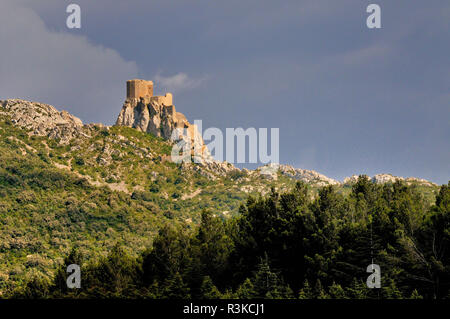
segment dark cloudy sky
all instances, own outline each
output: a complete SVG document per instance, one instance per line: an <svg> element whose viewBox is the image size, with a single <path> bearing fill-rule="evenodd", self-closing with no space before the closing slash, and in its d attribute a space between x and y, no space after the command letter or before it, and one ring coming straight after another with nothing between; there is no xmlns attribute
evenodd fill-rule
<svg viewBox="0 0 450 319"><path fill-rule="evenodd" d="M0 98L24 98L48 103L72 113L86 122L113 124L124 100L126 79L137 77L155 80L157 94L172 91L177 110L184 113L190 121L201 118L204 127L280 127L280 162L303 168L316 170L330 177L341 180L346 176L363 173L370 175L381 173L425 178L438 183L446 183L450 178L450 1L372 0L225 0L129 0L125 1L79 0L64 1L42 0L0 0ZM69 31L66 26L66 6L71 3L80 4L82 11L82 29ZM382 30L369 30L366 26L366 6L375 2L382 7Z"/></svg>

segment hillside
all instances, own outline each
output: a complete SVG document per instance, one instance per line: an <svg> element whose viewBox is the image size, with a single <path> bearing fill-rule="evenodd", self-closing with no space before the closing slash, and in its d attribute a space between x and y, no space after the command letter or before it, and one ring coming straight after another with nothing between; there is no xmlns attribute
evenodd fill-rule
<svg viewBox="0 0 450 319"><path fill-rule="evenodd" d="M0 287L41 272L49 276L61 259L74 245L80 246L87 257L105 255L117 241L124 242L132 254L137 254L150 244L157 230L165 223L197 223L201 210L207 208L226 218L237 212L239 206L249 194L266 193L273 184L261 176L248 174L228 165L217 165L211 169L197 165L178 165L161 159L170 153L171 146L168 141L127 127L95 125L82 126L81 121L74 120L65 128L55 119L59 113L48 105L23 101L12 101L18 109L3 107L0 117L0 218L2 224L0 235ZM55 130L48 128L54 124L48 118L55 120ZM36 114L43 118L40 122Z"/></svg>
<svg viewBox="0 0 450 319"><path fill-rule="evenodd" d="M207 209L224 220L239 214L239 207L250 195L255 197L267 195L272 187L282 193L294 188L296 181L301 180L309 185L308 193L311 198L315 198L320 187L333 184L338 193L349 194L356 179L350 179L342 183L312 171L296 169L282 164L276 174L266 175L263 168L253 171L236 169L232 164L213 162L194 164L176 164L168 160L172 145L170 141L130 127L95 124L84 125L80 120L66 112L60 112L48 105L20 100L7 100L0 103L0 291L17 286L38 274L50 278L73 246L77 246L88 260L94 260L107 255L117 242L123 244L128 254L137 256L150 246L159 229L167 223L193 228L200 223L202 210ZM406 181L421 193L429 207L433 204L440 187L426 181L411 179ZM392 179L373 178L376 183L392 183Z"/></svg>

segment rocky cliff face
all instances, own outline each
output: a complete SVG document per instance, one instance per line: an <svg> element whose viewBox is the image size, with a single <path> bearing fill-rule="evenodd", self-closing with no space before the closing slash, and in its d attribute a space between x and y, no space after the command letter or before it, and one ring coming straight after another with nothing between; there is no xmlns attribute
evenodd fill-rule
<svg viewBox="0 0 450 319"><path fill-rule="evenodd" d="M165 105L156 99L148 101L141 99L134 98L126 100L116 122L116 125L132 127L144 132L147 132L166 139L170 139L173 131L176 127L183 128L191 126L184 115L176 111L174 105Z"/></svg>
<svg viewBox="0 0 450 319"><path fill-rule="evenodd" d="M161 97L156 96L149 98L127 98L117 119L116 125L132 127L144 132L150 133L168 140L176 141L183 140L191 144L191 149L196 149L200 151L200 161L214 161L201 136L196 126L190 123L182 113L176 111L175 106L171 104L167 106L167 101L171 102L171 98ZM177 134L173 133L178 129Z"/></svg>

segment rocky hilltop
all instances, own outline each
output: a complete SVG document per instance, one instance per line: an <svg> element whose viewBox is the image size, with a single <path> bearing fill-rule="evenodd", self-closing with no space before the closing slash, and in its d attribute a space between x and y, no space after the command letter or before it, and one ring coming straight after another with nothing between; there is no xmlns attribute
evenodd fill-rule
<svg viewBox="0 0 450 319"><path fill-rule="evenodd" d="M174 129L179 128L192 127L183 114L176 111L173 102L172 94L168 93L164 96L153 96L153 82L141 80L131 80L127 82L127 96L125 101L116 121L116 125L131 127L166 139L170 139ZM146 86L148 90L137 88L137 93L132 92L130 88L132 85L137 86Z"/></svg>
<svg viewBox="0 0 450 319"><path fill-rule="evenodd" d="M177 112L173 103L173 97L171 93L167 93L163 96L153 96L153 89L154 85L152 81L134 79L127 81L127 96L115 125L131 127L154 135L169 140L178 141L182 139L191 144L191 148L199 150L199 161L214 161L205 145L200 133L195 125L188 122L184 114Z"/></svg>
<svg viewBox="0 0 450 319"><path fill-rule="evenodd" d="M216 161L211 155L195 125L190 123L182 113L176 111L171 92L161 96L153 96L153 81L135 80L127 80L127 93L125 101L116 121L116 126L128 127L160 137L170 143L184 141L190 143L192 149L201 150L197 163L182 163L182 170L193 170L212 180L225 176L232 172L245 176L249 179L261 177L265 179L276 180L280 177L286 177L293 180L299 180L318 187L329 185L350 185L357 181L357 175L345 178L342 183L315 171L297 168L287 165L269 164L252 171L245 169L240 169L229 163ZM84 125L81 120L65 111L59 111L50 105L18 99L0 100L0 115L7 115L12 123L21 128L28 130L28 134L46 137L59 140L59 144L67 144L74 139L79 138L89 139L98 128L110 129L110 127L99 124L90 124ZM370 179L375 183L392 183L399 180L404 181L408 184L419 184L432 187L438 186L426 180L412 177L406 178L394 176L390 174L377 174ZM100 158L100 163L111 162L110 146L106 145ZM155 157L170 161L170 155L157 156ZM151 157L147 151L144 156ZM124 143L120 139L117 143Z"/></svg>
<svg viewBox="0 0 450 319"><path fill-rule="evenodd" d="M303 181L309 183L314 183L319 186L332 185L337 185L341 183L328 177L313 170L309 170L296 168L288 165L280 165L279 169L281 174L285 175L294 179Z"/></svg>
<svg viewBox="0 0 450 319"><path fill-rule="evenodd" d="M0 114L9 115L12 123L24 129L30 130L30 134L41 136L46 136L50 138L59 139L63 144L68 142L72 139L81 136L87 136L83 131L83 124L81 120L65 111L58 111L53 106L41 103L33 102L17 99L6 100L0 101Z"/></svg>
<svg viewBox="0 0 450 319"><path fill-rule="evenodd" d="M407 183L408 185L416 183L416 184L420 184L428 186L437 186L437 184L431 182L424 179L417 178L413 177L403 178L405 177L400 177L389 174L377 174L370 178L372 182L379 184L392 183L393 183L397 181L403 181ZM350 177L348 177L344 179L343 184L346 185L350 185L354 183L358 180L358 175L353 175Z"/></svg>

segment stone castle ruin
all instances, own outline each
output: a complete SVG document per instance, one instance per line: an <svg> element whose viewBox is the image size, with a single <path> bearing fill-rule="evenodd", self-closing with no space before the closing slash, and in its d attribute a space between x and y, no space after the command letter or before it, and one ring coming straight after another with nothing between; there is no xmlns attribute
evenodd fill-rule
<svg viewBox="0 0 450 319"><path fill-rule="evenodd" d="M126 99L116 122L117 125L132 127L142 131L147 132L166 139L173 139L172 132L176 129L180 129L187 131L192 147L197 147L208 159L210 156L209 151L205 145L196 125L190 124L182 113L176 111L173 101L173 97L171 93L167 93L163 96L154 96L154 82L138 79L127 80L126 87ZM179 139L185 138L180 135Z"/></svg>
<svg viewBox="0 0 450 319"><path fill-rule="evenodd" d="M154 86L153 81L149 81L137 79L127 80L127 99L143 99L148 102L154 101L163 105L168 106L173 105L173 98L171 93L168 93L164 96L153 96L153 90Z"/></svg>

